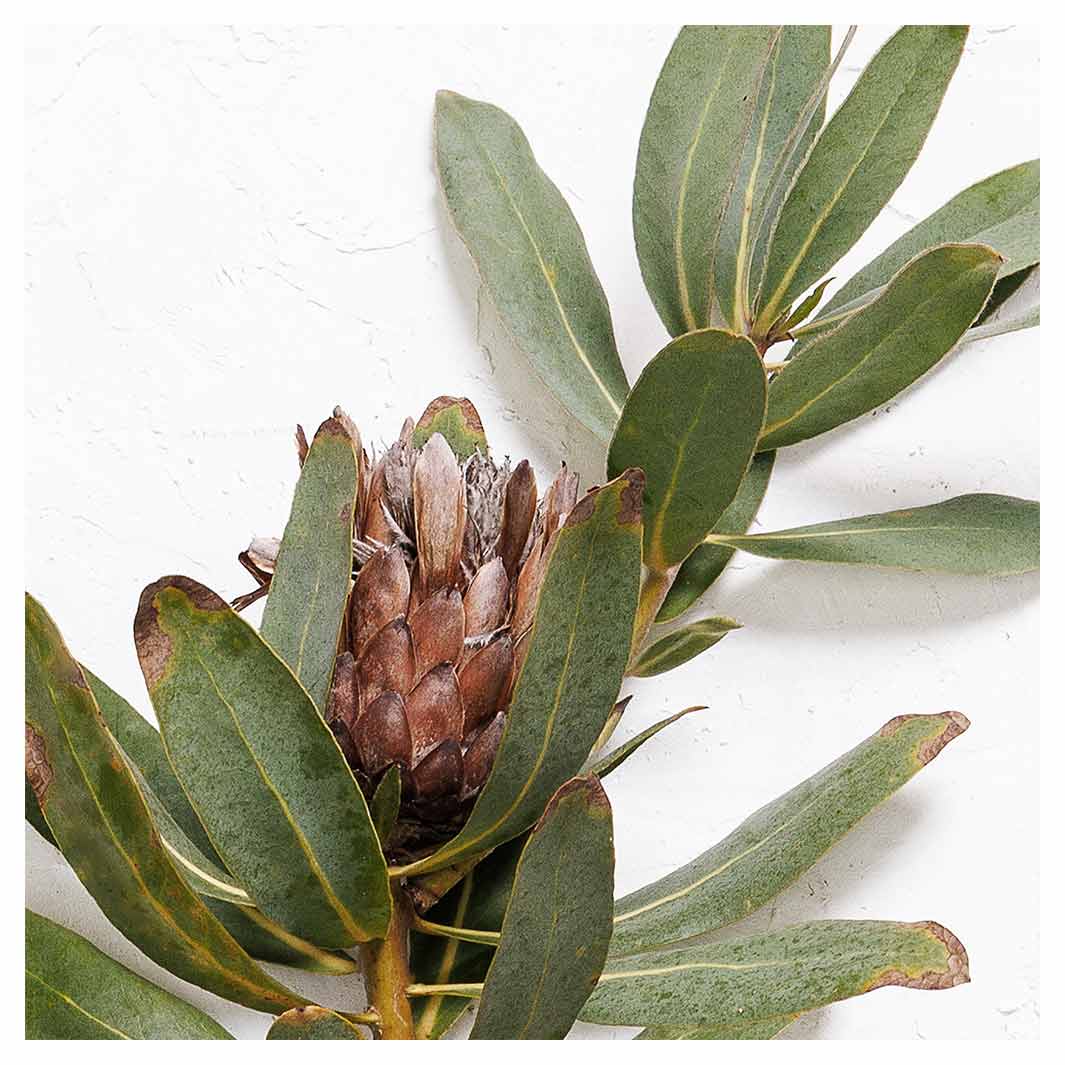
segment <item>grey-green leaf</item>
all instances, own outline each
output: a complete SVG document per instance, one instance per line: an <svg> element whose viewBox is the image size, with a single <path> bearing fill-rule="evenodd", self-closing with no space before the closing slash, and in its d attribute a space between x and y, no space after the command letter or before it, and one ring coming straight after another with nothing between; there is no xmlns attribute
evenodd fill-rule
<svg viewBox="0 0 1065 1065"><path fill-rule="evenodd" d="M370 804L371 817L379 839L383 848L395 826L400 807L402 784L399 766L394 764L388 768L375 789Z"/></svg>
<svg viewBox="0 0 1065 1065"><path fill-rule="evenodd" d="M530 836L517 867L513 889L502 925L500 939L486 976L471 1039L564 1039L597 981L606 959L612 923L614 854L611 809L605 793L595 776L573 778L556 792Z"/></svg>
<svg viewBox="0 0 1065 1065"><path fill-rule="evenodd" d="M740 623L728 617L709 617L678 628L658 639L642 651L630 671L631 675L639 677L652 677L676 668L713 646L730 632L742 627Z"/></svg>
<svg viewBox="0 0 1065 1065"><path fill-rule="evenodd" d="M629 396L610 447L607 467L612 477L634 465L644 470L646 477L644 536L644 562L650 569L663 573L683 562L730 506L747 472L763 426L767 391L765 371L757 352L748 338L716 329L706 329L681 336L667 345L645 368Z"/></svg>
<svg viewBox="0 0 1065 1065"><path fill-rule="evenodd" d="M642 952L719 929L753 912L795 880L874 807L880 804L969 726L962 714L952 712L934 715L903 715L888 722L873 736L813 776L751 815L728 837L681 868L617 901L612 956Z"/></svg>
<svg viewBox="0 0 1065 1065"><path fill-rule="evenodd" d="M633 203L633 219L637 251L645 285L667 330L675 336L710 325L714 294L715 257L722 221L739 168L763 71L780 28L771 26L687 26L680 32L666 60L652 94L639 145Z"/></svg>
<svg viewBox="0 0 1065 1065"><path fill-rule="evenodd" d="M25 1033L28 1040L163 1039L231 1039L230 1034L207 1015L115 961L79 935L28 910L25 914Z"/></svg>
<svg viewBox="0 0 1065 1065"><path fill-rule="evenodd" d="M247 623L213 592L189 578L169 576L143 591L135 625L137 650L169 758L219 855L265 914L296 935L326 947L343 947L383 935L390 920L391 905L385 862L365 801L331 732L290 670Z"/></svg>
<svg viewBox="0 0 1065 1065"><path fill-rule="evenodd" d="M266 1036L266 1040L356 1040L365 1038L360 1029L336 1012L316 1005L295 1008L282 1014L273 1022Z"/></svg>
<svg viewBox="0 0 1065 1065"><path fill-rule="evenodd" d="M985 322L968 330L961 339L960 343L964 344L1008 333L1038 326L1040 322L1040 306L1036 306L1014 316L1004 314L997 318Z"/></svg>
<svg viewBox="0 0 1065 1065"><path fill-rule="evenodd" d="M443 192L451 217L508 329L538 375L570 412L600 438L608 440L628 390L615 342L607 299L593 269L579 225L557 187L540 168L518 123L499 108L449 92L437 94L435 121L436 160Z"/></svg>
<svg viewBox="0 0 1065 1065"><path fill-rule="evenodd" d="M325 710L351 576L353 515L358 487L358 442L353 440L339 417L331 417L319 427L304 462L294 496L290 517L281 543L261 626L262 637L291 669L321 713Z"/></svg>
<svg viewBox="0 0 1065 1065"><path fill-rule="evenodd" d="M656 617L656 622L663 623L675 619L696 603L721 574L734 554L733 549L720 544L704 542L698 545L681 566ZM739 534L746 532L753 522L766 492L775 460L775 452L767 451L755 455L734 499L715 524L711 533Z"/></svg>
<svg viewBox="0 0 1065 1065"><path fill-rule="evenodd" d="M992 494L969 494L931 505L757 535L722 537L722 543L767 558L879 566L902 569L998 576L1032 571L1039 567L1039 540L1040 508L1038 502Z"/></svg>
<svg viewBox="0 0 1065 1065"><path fill-rule="evenodd" d="M766 1020L811 1009L886 986L898 986L924 990L943 990L968 982L968 959L960 941L948 930L932 921L909 924L881 921L821 921L793 926L779 931L679 949L664 950L610 960L580 1019L595 1023L620 1025L709 1026Z"/></svg>
<svg viewBox="0 0 1065 1065"><path fill-rule="evenodd" d="M600 778L604 777L622 764L648 741L665 728L688 714L706 708L698 705L686 708L652 725L596 761L588 767L588 772Z"/></svg>
<svg viewBox="0 0 1065 1065"><path fill-rule="evenodd" d="M792 184L770 238L764 272L759 289L756 331L761 336L791 302L824 276L853 245L886 204L911 167L924 142L961 55L968 27L924 25L903 27L874 56L848 96L825 127Z"/></svg>
<svg viewBox="0 0 1065 1065"><path fill-rule="evenodd" d="M759 450L769 450L803 441L837 427L885 403L922 376L953 348L980 312L992 288L1000 262L998 254L986 246L950 244L931 249L905 266L874 300L844 320L841 324L807 343L771 382L765 426Z"/></svg>
<svg viewBox="0 0 1065 1065"><path fill-rule="evenodd" d="M993 247L1005 260L998 274L997 283L1039 262L1039 222L1040 162L1036 159L1001 171L967 188L907 232L843 285L825 306L818 318L831 315L833 311L876 290L887 283L911 259L934 246L947 243L977 243Z"/></svg>
<svg viewBox="0 0 1065 1065"><path fill-rule="evenodd" d="M434 854L403 869L408 876L446 867L521 834L538 819L551 795L582 766L616 702L629 652L640 583L641 508L644 480L639 470L631 470L587 495L572 510L550 549L526 659L516 682L500 747L488 780L462 830Z"/></svg>

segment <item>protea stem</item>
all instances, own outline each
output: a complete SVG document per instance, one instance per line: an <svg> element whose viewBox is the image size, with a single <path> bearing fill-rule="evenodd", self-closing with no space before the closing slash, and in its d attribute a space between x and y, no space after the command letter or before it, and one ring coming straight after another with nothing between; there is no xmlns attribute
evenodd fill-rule
<svg viewBox="0 0 1065 1065"><path fill-rule="evenodd" d="M405 889L398 883L392 883L393 917L386 937L363 945L360 951L363 969L364 984L369 1005L378 1015L376 1027L379 1038L396 1040L415 1039L411 1008L406 989L413 982L409 964L409 933L411 921L411 908Z"/></svg>

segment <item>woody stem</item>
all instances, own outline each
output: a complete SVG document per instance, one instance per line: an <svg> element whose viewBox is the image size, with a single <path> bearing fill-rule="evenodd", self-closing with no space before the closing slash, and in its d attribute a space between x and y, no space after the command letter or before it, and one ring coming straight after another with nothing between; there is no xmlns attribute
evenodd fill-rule
<svg viewBox="0 0 1065 1065"><path fill-rule="evenodd" d="M379 1038L397 1040L415 1038L411 1008L406 989L413 982L409 964L409 933L412 914L409 900L403 886L395 881L392 886L393 904L393 917L385 938L364 944L360 950L367 1001L379 1016L376 1026Z"/></svg>

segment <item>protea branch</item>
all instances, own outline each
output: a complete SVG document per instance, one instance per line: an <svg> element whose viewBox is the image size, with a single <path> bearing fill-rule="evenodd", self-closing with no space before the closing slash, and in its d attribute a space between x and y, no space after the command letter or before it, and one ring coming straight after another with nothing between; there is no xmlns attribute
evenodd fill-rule
<svg viewBox="0 0 1065 1065"><path fill-rule="evenodd" d="M626 676L652 677L692 661L741 625L727 616L689 616L738 550L767 557L1006 576L1038 566L1038 504L1006 496L974 495L813 526L749 535L780 448L841 427L903 390L960 343L1033 323L1007 314L1016 289L1038 264L1038 163L1021 164L962 192L843 285L814 318L830 270L888 200L916 156L961 53L964 27L906 27L888 41L827 124L824 93L850 35L832 59L827 27L690 27L680 33L653 94L640 145L634 205L637 252L651 298L673 338L629 388L617 354L608 308L572 213L534 159L518 126L499 109L445 92L438 100L436 150L446 203L511 334L568 410L605 444L598 485L584 492L564 463L538 488L532 466L497 455L470 400L441 396L377 451L338 407L311 439L298 429L299 478L283 537L254 540L238 557L257 585L231 602L192 578L167 575L143 590L132 630L159 730L80 662L39 602L26 596L26 817L59 849L109 920L144 953L182 979L274 1018L268 1039L440 1038L476 1002L471 1038L563 1038L577 1021L644 1028L641 1038L771 1038L805 1012L888 985L940 991L968 981L968 959L958 936L936 921L811 921L756 935L713 937L776 896L969 726L962 713L902 714L756 813L683 867L615 901L613 819L603 780L692 706L615 744ZM26 1032L37 1038L227 1038L208 1016L120 965L70 930L27 913ZM258 964L262 961L339 976L361 969L366 998L338 1011L306 1000ZM266 598L258 631L241 612ZM787 341L785 359L764 357Z"/></svg>

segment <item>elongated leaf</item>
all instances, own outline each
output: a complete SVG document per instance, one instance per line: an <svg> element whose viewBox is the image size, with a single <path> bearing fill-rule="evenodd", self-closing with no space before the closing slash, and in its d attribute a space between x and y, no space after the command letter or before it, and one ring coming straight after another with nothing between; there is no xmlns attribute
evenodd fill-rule
<svg viewBox="0 0 1065 1065"><path fill-rule="evenodd" d="M662 623L675 619L695 604L721 574L734 554L734 550L721 544L704 542L697 546L681 566L655 620ZM775 461L775 452L769 451L755 455L734 499L710 532L732 534L745 533L753 522L764 497Z"/></svg>
<svg viewBox="0 0 1065 1065"><path fill-rule="evenodd" d="M589 493L576 505L558 534L546 566L526 660L517 680L500 746L490 776L463 829L437 852L404 870L410 876L451 865L467 856L483 852L523 832L536 821L553 792L580 769L616 701L630 648L640 580L641 504L644 482L639 470L629 470L606 485Z"/></svg>
<svg viewBox="0 0 1065 1065"><path fill-rule="evenodd" d="M562 1039L567 1034L601 973L607 955L612 923L614 854L611 809L605 793L595 776L573 778L556 792L530 837L519 862L499 941L486 977L470 1039Z"/></svg>
<svg viewBox="0 0 1065 1065"><path fill-rule="evenodd" d="M266 1036L267 1040L355 1040L365 1038L359 1028L332 1010L313 1005L295 1008L281 1015L273 1022Z"/></svg>
<svg viewBox="0 0 1065 1065"><path fill-rule="evenodd" d="M28 910L25 914L25 1037L32 1040L131 1039L231 1039L230 1034L207 1015L113 960L79 935Z"/></svg>
<svg viewBox="0 0 1065 1065"><path fill-rule="evenodd" d="M1004 315L968 330L961 339L960 343L965 344L1003 334L1037 326L1040 322L1040 309L1038 305L1013 317Z"/></svg>
<svg viewBox="0 0 1065 1065"><path fill-rule="evenodd" d="M256 959L334 975L353 972L357 968L350 956L326 951L285 931L254 908L247 893L225 872L169 764L158 731L122 697L83 666L81 667L104 720L134 775L165 850L186 882L200 895L211 912L247 952Z"/></svg>
<svg viewBox="0 0 1065 1065"><path fill-rule="evenodd" d="M54 846L58 846L41 812L32 787L28 779L25 782L25 818L43 838L47 842Z"/></svg>
<svg viewBox="0 0 1065 1065"><path fill-rule="evenodd" d="M601 779L617 768L649 740L669 725L690 713L707 708L704 706L691 706L657 722L596 761L588 768L588 772Z"/></svg>
<svg viewBox="0 0 1065 1065"><path fill-rule="evenodd" d="M461 463L478 451L486 455L488 451L488 443L479 414L470 399L445 396L441 396L431 402L416 423L411 441L413 448L421 448L434 433L441 433Z"/></svg>
<svg viewBox="0 0 1065 1065"><path fill-rule="evenodd" d="M1035 264L1039 259L1039 214L1040 160L1032 160L1002 171L967 188L907 232L848 281L836 292L818 317L830 316L834 310L883 286L909 261L926 250L944 243L976 243L993 247L1004 259L998 275L998 282Z"/></svg>
<svg viewBox="0 0 1065 1065"><path fill-rule="evenodd" d="M607 300L590 261L582 232L561 193L538 165L518 124L499 108L449 92L437 93L435 120L436 158L443 194L456 229L468 249L505 325L536 371L570 413L602 439L608 440L629 388L617 351Z"/></svg>
<svg viewBox="0 0 1065 1065"><path fill-rule="evenodd" d="M288 665L321 712L325 710L351 576L353 515L358 485L357 441L353 441L338 416L326 420L317 432L303 464L290 516L280 547L261 626L262 637Z"/></svg>
<svg viewBox="0 0 1065 1065"><path fill-rule="evenodd" d="M809 341L772 381L761 450L768 450L806 440L841 425L888 401L934 366L957 342L979 313L992 288L1000 260L996 252L982 245L944 245L926 252L902 269L876 299L843 321L838 327Z"/></svg>
<svg viewBox="0 0 1065 1065"><path fill-rule="evenodd" d="M277 1014L304 1001L260 970L187 885L162 846L137 783L106 728L84 676L66 648L52 620L36 601L26 596L26 771L44 816L66 859L111 922L144 953L179 977L254 1009Z"/></svg>
<svg viewBox="0 0 1065 1065"><path fill-rule="evenodd" d="M1003 265L991 294L980 315L974 324L973 328L983 325L1028 284L1035 288L1038 283L1039 263L1003 276L1003 270L1007 264Z"/></svg>
<svg viewBox="0 0 1065 1065"><path fill-rule="evenodd" d="M847 519L771 533L723 538L724 542L746 552L770 558L868 565L980 575L1005 575L1031 571L1039 567L1039 528L1040 510L1038 502L991 494L971 494L923 507Z"/></svg>
<svg viewBox="0 0 1065 1065"><path fill-rule="evenodd" d="M134 629L138 654L171 763L223 861L264 913L293 933L325 947L341 947L385 934L391 905L384 859L364 799L331 733L293 674L249 625L213 592L189 578L167 577L148 587L142 594Z"/></svg>
<svg viewBox="0 0 1065 1065"><path fill-rule="evenodd" d="M968 962L963 946L951 932L932 921L912 924L878 921L823 921L797 925L780 931L685 948L659 951L609 961L580 1019L602 1024L716 1025L755 1021L804 1011L888 985L925 990L946 989L968 982Z"/></svg>
<svg viewBox="0 0 1065 1065"><path fill-rule="evenodd" d="M961 55L967 32L966 26L904 26L874 56L839 109L828 122L790 188L770 240L764 273L759 290L757 331L760 336L793 300L823 277L864 232L896 190L921 149Z"/></svg>
<svg viewBox="0 0 1065 1065"><path fill-rule="evenodd" d="M739 622L727 617L710 617L688 624L669 633L654 642L641 653L630 671L633 676L644 677L655 676L678 667L716 644L730 632L742 627Z"/></svg>
<svg viewBox="0 0 1065 1065"><path fill-rule="evenodd" d="M879 732L792 790L758 810L725 839L683 867L617 902L611 953L619 955L644 951L723 927L754 911L794 881L862 818L936 756L943 747L968 727L968 721L958 712L931 715L904 715L890 720Z"/></svg>
<svg viewBox="0 0 1065 1065"><path fill-rule="evenodd" d="M781 157L792 147L790 136L828 67L830 59L831 26L791 25L782 28L763 74L738 173L722 221L715 260L715 284L720 322L739 333L747 329L748 295L746 290L753 244L761 224L761 211L774 173L785 187L809 148L822 123L824 112L823 98L802 134L798 136L789 160Z"/></svg>
<svg viewBox="0 0 1065 1065"><path fill-rule="evenodd" d="M634 190L633 215L636 246L645 285L666 328L675 336L709 325L714 298L715 257L721 223L740 164L762 73L780 28L768 26L690 26L680 32L666 60L651 97L640 140Z"/></svg>
<svg viewBox="0 0 1065 1065"><path fill-rule="evenodd" d="M370 806L372 820L379 839L383 847L394 828L400 807L402 784L399 765L391 765L375 789Z"/></svg>
<svg viewBox="0 0 1065 1065"><path fill-rule="evenodd" d="M790 1014L785 1016L771 1017L751 1022L739 1022L708 1027L700 1027L691 1025L676 1027L656 1027L648 1028L634 1038L641 1040L765 1040L772 1039L791 1024L799 1014Z"/></svg>
<svg viewBox="0 0 1065 1065"><path fill-rule="evenodd" d="M682 336L668 344L645 368L628 398L609 450L608 468L612 477L628 467L639 466L646 474L644 541L644 563L662 573L680 564L703 539L734 499L746 473L762 429L766 400L766 378L760 358L748 338L709 328Z"/></svg>
<svg viewBox="0 0 1065 1065"><path fill-rule="evenodd" d="M527 838L523 835L496 848L429 912L428 917L439 924L491 931L500 931L511 893L516 869ZM411 968L416 982L430 985L481 983L485 977L495 949L486 945L414 933L411 942ZM417 1038L434 1039L441 1038L471 1005L470 998L438 995L414 998L411 1002Z"/></svg>

